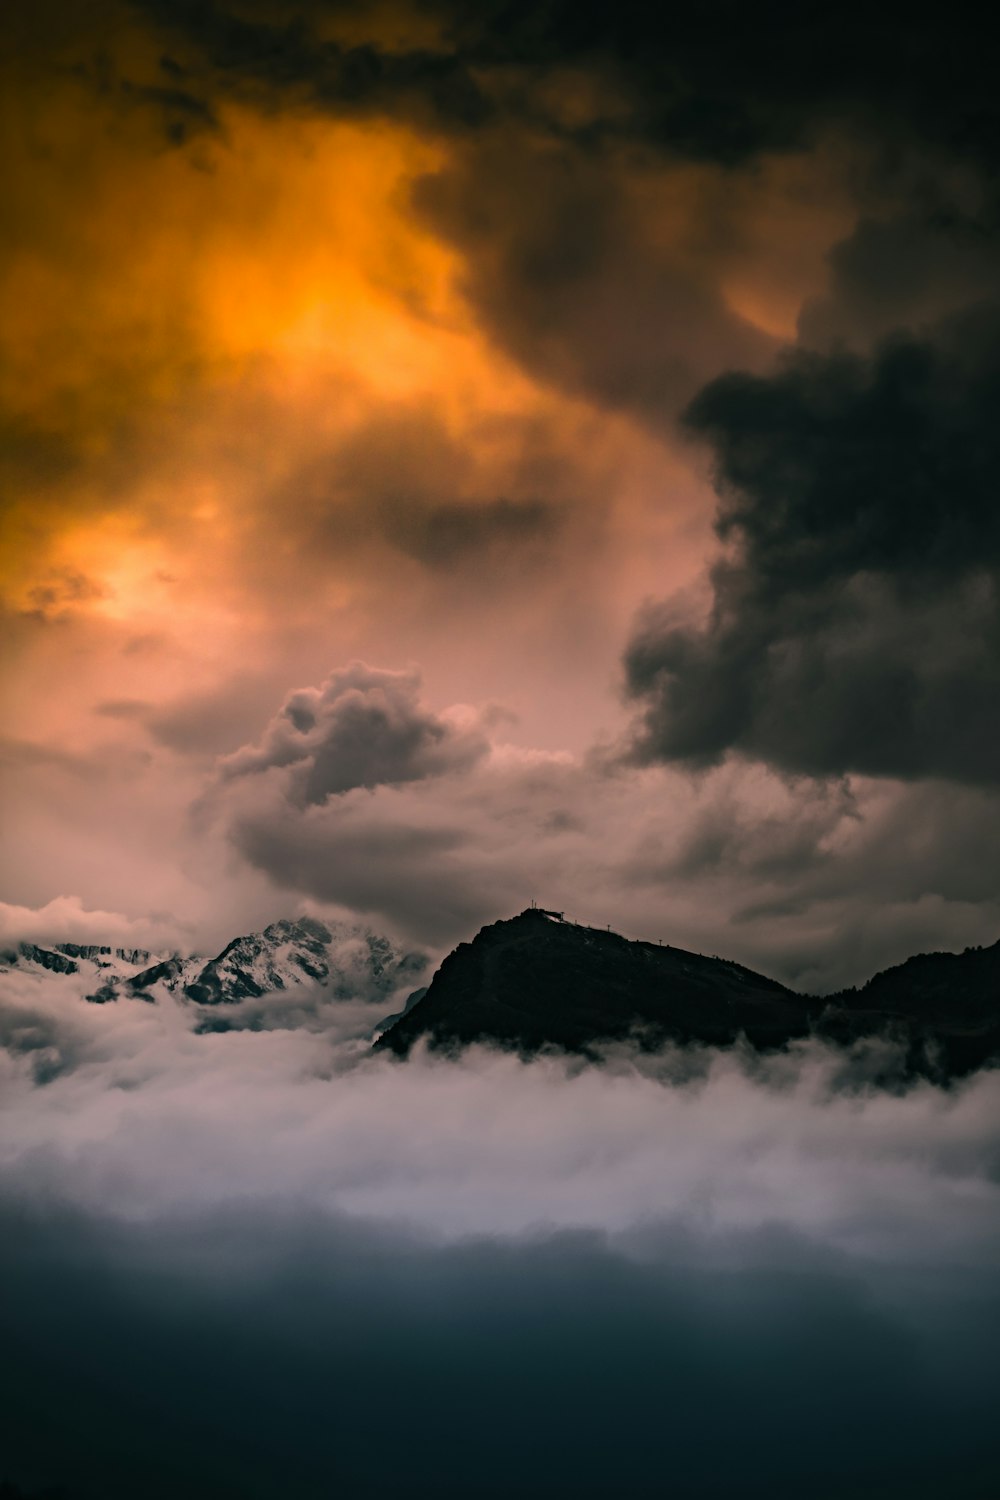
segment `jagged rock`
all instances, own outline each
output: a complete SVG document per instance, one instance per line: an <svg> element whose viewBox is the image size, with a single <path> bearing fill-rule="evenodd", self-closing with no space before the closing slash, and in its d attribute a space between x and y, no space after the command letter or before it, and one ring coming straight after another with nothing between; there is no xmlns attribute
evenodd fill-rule
<svg viewBox="0 0 1000 1500"><path fill-rule="evenodd" d="M18 946L18 955L50 971L70 974L78 972L78 965L74 960L62 952L55 949L47 949L31 943L22 942Z"/></svg>
<svg viewBox="0 0 1000 1500"><path fill-rule="evenodd" d="M324 923L308 916L295 920L279 920L260 932L236 937L214 958L155 955L144 949L126 949L97 944L58 943L47 949L27 942L0 955L0 963L32 970L41 967L60 974L79 974L92 983L84 997L97 1005L128 998L152 1001L170 994L202 1006L234 1005L301 988L320 992L328 999L385 1002L418 982L427 966L426 954L400 951L388 938L354 923Z"/></svg>
<svg viewBox="0 0 1000 1500"><path fill-rule="evenodd" d="M216 958L206 963L196 977L185 984L184 993L198 1004L232 1003L285 989L306 979L321 983L329 977L327 950L333 935L322 923L306 918L298 922L280 921L270 925L263 933L245 935L231 941Z"/></svg>
<svg viewBox="0 0 1000 1500"><path fill-rule="evenodd" d="M147 950L140 948L111 947L110 945L84 945L68 942L55 944L57 951L73 958L90 960L103 967L110 966L103 961L112 958L128 965L137 965L148 964L152 954Z"/></svg>
<svg viewBox="0 0 1000 1500"><path fill-rule="evenodd" d="M142 995L160 983L165 983L168 988L173 988L177 981L181 979L192 961L173 956L142 970L124 981L124 987L131 995Z"/></svg>

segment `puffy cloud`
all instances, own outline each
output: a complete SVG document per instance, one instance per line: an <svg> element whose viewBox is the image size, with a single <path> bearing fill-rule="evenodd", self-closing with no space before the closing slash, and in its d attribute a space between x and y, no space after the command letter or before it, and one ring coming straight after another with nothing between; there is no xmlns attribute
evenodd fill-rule
<svg viewBox="0 0 1000 1500"><path fill-rule="evenodd" d="M54 898L41 907L33 908L0 901L0 944L11 944L23 941L40 943L70 941L88 944L109 944L129 947L144 946L155 948L163 945L172 946L179 936L176 924L162 917L132 918L117 912L86 909L78 895L62 895Z"/></svg>
<svg viewBox="0 0 1000 1500"><path fill-rule="evenodd" d="M356 662L332 674L320 688L304 688L292 692L257 744L244 747L220 761L221 777L229 779L258 775L274 768L290 768L289 796L298 806L315 806L356 789L398 785L467 770L487 753L488 745L479 715L458 708L445 715L434 714L419 701L420 678L417 672L392 672Z"/></svg>

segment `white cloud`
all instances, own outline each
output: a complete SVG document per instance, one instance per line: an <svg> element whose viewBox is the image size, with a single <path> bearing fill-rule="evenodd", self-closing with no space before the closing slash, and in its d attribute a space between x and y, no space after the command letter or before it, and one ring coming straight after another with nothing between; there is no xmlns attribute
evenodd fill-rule
<svg viewBox="0 0 1000 1500"><path fill-rule="evenodd" d="M45 943L68 941L79 943L151 948L170 947L177 941L177 926L167 918L155 916L132 918L118 912L86 909L78 895L60 895L38 908L0 902L0 943L26 942Z"/></svg>

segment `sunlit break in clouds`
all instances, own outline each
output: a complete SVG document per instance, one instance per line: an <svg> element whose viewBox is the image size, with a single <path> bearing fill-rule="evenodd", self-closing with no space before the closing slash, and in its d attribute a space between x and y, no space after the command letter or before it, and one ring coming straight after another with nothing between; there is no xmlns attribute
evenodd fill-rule
<svg viewBox="0 0 1000 1500"><path fill-rule="evenodd" d="M973 7L706 5L690 8L496 0L37 0L0 18L4 220L0 235L0 608L4 635L0 892L0 1202L5 1383L0 1432L2 1500L462 1496L984 1500L1000 1487L989 1364L997 1333L1000 915L1000 127L993 55Z"/></svg>

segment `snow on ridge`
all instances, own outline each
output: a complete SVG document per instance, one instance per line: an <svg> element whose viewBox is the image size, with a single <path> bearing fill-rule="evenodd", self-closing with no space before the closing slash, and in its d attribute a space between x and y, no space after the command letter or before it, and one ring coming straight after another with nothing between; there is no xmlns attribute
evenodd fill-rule
<svg viewBox="0 0 1000 1500"><path fill-rule="evenodd" d="M399 950L389 939L359 924L323 922L309 917L276 920L261 932L240 935L213 958L149 952L144 949L66 942L44 946L24 942L0 952L0 974L13 968L27 975L76 976L87 991L84 998L99 1004L130 998L153 1001L168 994L203 1006L236 1005L283 992L310 989L327 992L332 1000L364 999L381 1003L405 987L416 988L427 965L426 955Z"/></svg>

